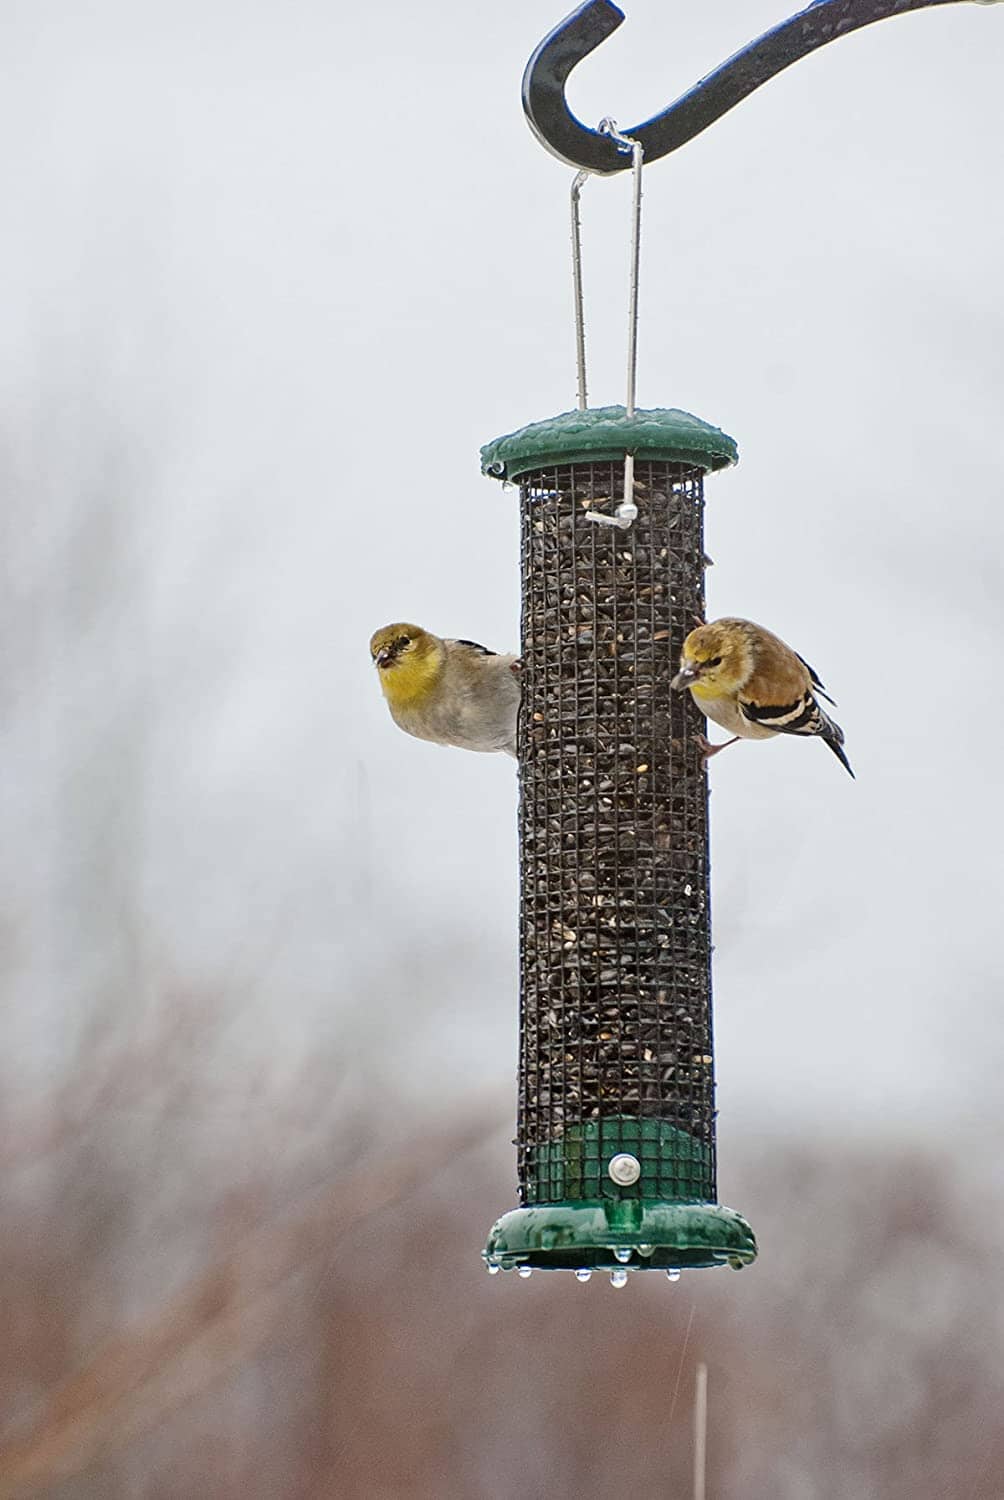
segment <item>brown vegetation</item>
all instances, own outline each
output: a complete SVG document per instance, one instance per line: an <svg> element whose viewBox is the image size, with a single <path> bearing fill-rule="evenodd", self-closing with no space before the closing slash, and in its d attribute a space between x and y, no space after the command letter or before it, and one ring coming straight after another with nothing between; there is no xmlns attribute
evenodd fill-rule
<svg viewBox="0 0 1004 1500"><path fill-rule="evenodd" d="M128 1141L100 1111L26 1165L10 1163L3 1235L0 1497L72 1500L321 1497L355 1500L489 1500L513 1492L571 1500L614 1500L630 1495L689 1497L691 1400L696 1362L710 1366L709 1494L719 1500L989 1500L1004 1492L1002 1317L997 1289L997 1211L970 1203L939 1162L903 1151L779 1149L735 1176L736 1198L761 1233L761 1261L746 1273L689 1272L678 1285L644 1274L617 1292L597 1276L584 1288L566 1276L486 1277L477 1254L491 1218L511 1201L510 1150L495 1110L446 1128L432 1124L406 1144L378 1139L346 1156L344 1129L318 1155L249 1166L245 1151L207 1166L194 1155L173 1165L200 1188L176 1221L157 1213L165 1185L154 1173L130 1172ZM143 1161L143 1133L132 1119L129 1135Z"/></svg>

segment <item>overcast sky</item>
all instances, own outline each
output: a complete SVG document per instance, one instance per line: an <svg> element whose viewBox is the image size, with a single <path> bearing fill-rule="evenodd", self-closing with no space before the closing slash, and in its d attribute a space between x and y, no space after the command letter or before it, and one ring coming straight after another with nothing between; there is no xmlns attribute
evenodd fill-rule
<svg viewBox="0 0 1004 1500"><path fill-rule="evenodd" d="M220 1046L214 1089L257 1069L277 1088L322 1035L400 1101L447 1105L480 1088L514 1099L516 884L514 764L407 740L389 722L366 651L372 629L398 617L509 650L518 643L517 497L478 475L481 442L575 404L565 168L539 148L520 114L520 72L565 3L440 4L30 3L8 0L0 13L0 447L4 575L0 803L10 1096L31 1112L119 993L134 1027L163 968L194 985L249 982ZM811 660L838 702L856 783L820 745L792 742L740 745L712 763L716 1024L723 1134L841 1122L950 1136L999 1129L1002 564L1004 265L1004 10L959 4L870 27L798 64L645 178L639 403L689 409L737 438L741 463L707 482L710 612L749 615L779 632ZM574 74L569 98L582 118L630 125L654 112L784 12L765 0L684 6L633 0L626 24ZM583 196L591 395L597 404L623 399L628 184L592 181Z"/></svg>

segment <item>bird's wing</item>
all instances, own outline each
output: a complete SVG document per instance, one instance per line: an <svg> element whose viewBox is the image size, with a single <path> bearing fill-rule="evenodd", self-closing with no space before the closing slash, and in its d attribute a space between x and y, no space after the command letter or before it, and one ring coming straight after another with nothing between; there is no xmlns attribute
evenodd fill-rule
<svg viewBox="0 0 1004 1500"><path fill-rule="evenodd" d="M508 653L497 653L476 642L460 638L450 638L446 643L449 648L459 647L461 652L453 654L456 660L472 663L482 658L491 658L493 664L498 663L500 667L504 664L511 673L517 675L522 671L523 663L521 658Z"/></svg>
<svg viewBox="0 0 1004 1500"><path fill-rule="evenodd" d="M759 703L740 697L739 708L744 718L753 723L780 733L813 735L820 733L823 713L810 690L788 703Z"/></svg>
<svg viewBox="0 0 1004 1500"><path fill-rule="evenodd" d="M755 670L739 696L738 709L748 721L777 733L821 737L853 777L853 772L842 749L844 735L839 725L832 721L817 701L813 688L818 686L818 680L812 668L797 654L777 638L772 638L762 632Z"/></svg>
<svg viewBox="0 0 1004 1500"><path fill-rule="evenodd" d="M762 630L758 638L755 670L739 692L739 711L749 721L779 733L816 734L820 732L820 709L813 694L814 676L810 667L778 638Z"/></svg>
<svg viewBox="0 0 1004 1500"><path fill-rule="evenodd" d="M836 706L835 700L832 699L826 691L814 668L798 653L794 653L808 672L812 683L814 687L820 695L830 703Z"/></svg>
<svg viewBox="0 0 1004 1500"><path fill-rule="evenodd" d="M844 734L840 726L833 721L820 706L811 690L807 690L794 702L783 706L759 704L739 699L739 709L744 718L751 722L772 730L777 733L820 737L841 762L853 779L854 773L843 749Z"/></svg>
<svg viewBox="0 0 1004 1500"><path fill-rule="evenodd" d="M517 719L521 694L520 678L511 670L515 657L491 651L475 642L452 639L447 641L447 654L443 685L443 694L451 715L451 742L458 743L461 736L469 748L484 750L503 750L516 754Z"/></svg>
<svg viewBox="0 0 1004 1500"><path fill-rule="evenodd" d="M481 655L488 656L494 656L498 654L485 647L479 643L469 640L461 638L455 638L450 641L450 644L467 648Z"/></svg>

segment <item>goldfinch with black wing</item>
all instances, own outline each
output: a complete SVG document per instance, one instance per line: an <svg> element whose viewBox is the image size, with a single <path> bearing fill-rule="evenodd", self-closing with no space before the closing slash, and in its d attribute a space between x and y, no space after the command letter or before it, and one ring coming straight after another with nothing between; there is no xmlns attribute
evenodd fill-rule
<svg viewBox="0 0 1004 1500"><path fill-rule="evenodd" d="M474 642L462 639L441 638L416 625L398 622L377 630L370 640L370 651L392 718L403 731L426 741L481 752L505 752L515 757L518 713L521 691L519 675L521 664L517 656L495 653Z"/></svg>
<svg viewBox="0 0 1004 1500"><path fill-rule="evenodd" d="M762 739L784 734L820 737L853 778L854 773L843 749L844 733L820 706L816 695L827 697L814 670L778 636L748 620L726 618L698 626L686 638L681 655L680 669L670 685L677 690L688 689L701 712L731 733L734 738L714 747L700 737L706 759L741 738Z"/></svg>

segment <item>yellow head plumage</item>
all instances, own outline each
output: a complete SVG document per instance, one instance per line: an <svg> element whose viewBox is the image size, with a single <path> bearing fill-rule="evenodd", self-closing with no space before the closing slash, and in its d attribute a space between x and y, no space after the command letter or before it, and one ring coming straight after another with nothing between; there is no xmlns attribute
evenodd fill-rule
<svg viewBox="0 0 1004 1500"><path fill-rule="evenodd" d="M421 698L429 691L441 673L445 657L445 647L441 640L417 625L401 622L385 626L375 632L370 640L370 653L379 673L382 690L392 704L404 704Z"/></svg>
<svg viewBox="0 0 1004 1500"><path fill-rule="evenodd" d="M699 626L686 637L681 654L680 670L671 683L675 689L689 688L697 698L713 699L730 696L739 691L751 676L754 665L752 647L747 633L739 621L717 621Z"/></svg>

